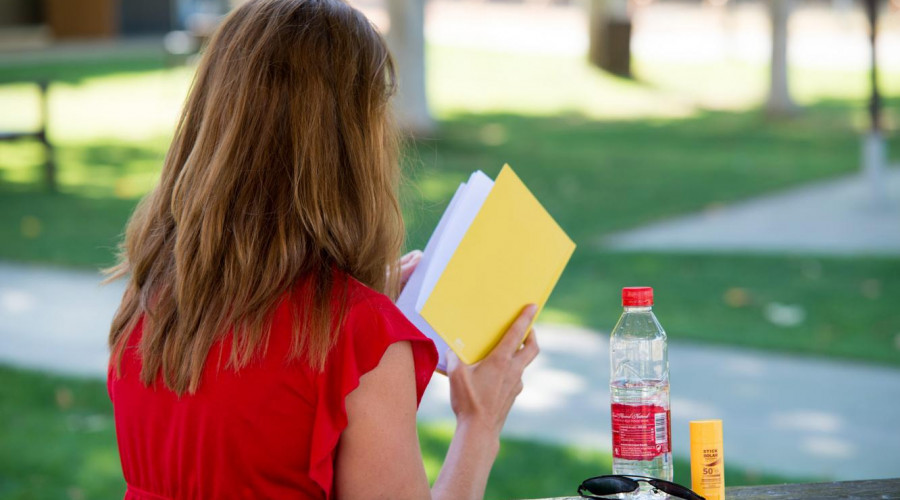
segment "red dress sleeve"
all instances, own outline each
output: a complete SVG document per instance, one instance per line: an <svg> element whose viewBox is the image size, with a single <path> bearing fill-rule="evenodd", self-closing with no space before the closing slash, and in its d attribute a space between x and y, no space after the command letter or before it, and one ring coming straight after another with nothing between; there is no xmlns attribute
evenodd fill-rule
<svg viewBox="0 0 900 500"><path fill-rule="evenodd" d="M317 379L317 396L310 452L310 476L323 490L328 498L332 498L335 451L340 435L347 425L345 398L357 387L362 376L377 366L388 346L399 341L409 341L412 348L418 405L437 364L437 352L433 342L412 325L386 296L373 293L352 305L346 315L336 344L330 353L324 369Z"/></svg>

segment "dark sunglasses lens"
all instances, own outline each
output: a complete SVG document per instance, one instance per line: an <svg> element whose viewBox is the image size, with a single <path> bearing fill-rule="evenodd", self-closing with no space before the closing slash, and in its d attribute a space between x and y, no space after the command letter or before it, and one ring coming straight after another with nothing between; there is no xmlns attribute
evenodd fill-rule
<svg viewBox="0 0 900 500"><path fill-rule="evenodd" d="M626 477L608 476L600 476L585 480L582 484L580 490L583 489L594 495L606 495L630 492L637 490L639 486L638 482L632 479Z"/></svg>
<svg viewBox="0 0 900 500"><path fill-rule="evenodd" d="M682 486L669 482L655 479L647 481L650 485L659 490L670 495L678 497L687 500L705 500L704 497L699 496L691 490Z"/></svg>

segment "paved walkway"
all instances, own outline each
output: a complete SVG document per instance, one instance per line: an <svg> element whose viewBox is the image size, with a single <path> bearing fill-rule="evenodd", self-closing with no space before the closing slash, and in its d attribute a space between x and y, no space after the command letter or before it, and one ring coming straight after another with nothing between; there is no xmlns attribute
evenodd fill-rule
<svg viewBox="0 0 900 500"><path fill-rule="evenodd" d="M800 477L827 477L841 480L900 477L900 429L900 370L739 350L707 347L679 342L677 332L671 332L670 354L674 448L677 455L688 455L688 420L702 418L723 418L725 429L725 446L729 463L755 470ZM120 283L100 288L98 275L89 272L51 269L0 263L0 361L19 365L97 377L105 376L107 329L123 288ZM610 449L607 335L577 328L553 325L538 325L542 354L527 374L526 387L509 418L506 435L606 450ZM419 411L421 420L452 422L446 378L436 374Z"/></svg>
<svg viewBox="0 0 900 500"><path fill-rule="evenodd" d="M900 167L886 170L884 181L885 202L873 203L868 182L858 174L835 180L812 184L784 192L765 196L704 213L680 217L605 237L596 243L600 246L629 250L759 252L796 253L830 255L900 255Z"/></svg>

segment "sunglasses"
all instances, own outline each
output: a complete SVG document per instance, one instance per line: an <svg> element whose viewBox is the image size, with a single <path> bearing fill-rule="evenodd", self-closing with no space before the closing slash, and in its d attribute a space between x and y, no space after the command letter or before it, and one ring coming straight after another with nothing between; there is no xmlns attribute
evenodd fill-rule
<svg viewBox="0 0 900 500"><path fill-rule="evenodd" d="M660 491L672 496L687 500L704 500L706 499L687 488L674 483L650 477L627 475L604 475L587 479L578 487L578 494L585 498L599 498L620 493L630 493L638 490L640 482L645 482L654 488L654 493Z"/></svg>

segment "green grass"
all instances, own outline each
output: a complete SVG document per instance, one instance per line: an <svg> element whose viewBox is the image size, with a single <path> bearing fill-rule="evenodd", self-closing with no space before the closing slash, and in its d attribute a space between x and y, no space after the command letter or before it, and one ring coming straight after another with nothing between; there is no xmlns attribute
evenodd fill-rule
<svg viewBox="0 0 900 500"><path fill-rule="evenodd" d="M0 498L15 500L51 498L65 499L122 498L124 489L115 436L112 412L104 381L39 373L0 365ZM570 494L584 478L611 472L609 454L518 440L503 440L500 454L491 475L486 498L532 498ZM419 430L426 470L431 481L437 476L452 435L452 428L423 424ZM767 484L786 482L785 478L756 474L729 463L725 482L730 485ZM688 462L679 459L675 461L676 481L690 485Z"/></svg>
<svg viewBox="0 0 900 500"><path fill-rule="evenodd" d="M0 84L25 83L41 80L57 83L63 82L77 84L96 77L108 77L112 75L124 75L156 70L166 67L167 63L166 56L160 47L148 44L144 46L134 46L118 50L102 50L96 53L84 52L76 56L68 55L49 56L31 55L27 60L23 59L16 62L8 62L0 66Z"/></svg>
<svg viewBox="0 0 900 500"><path fill-rule="evenodd" d="M892 306L900 301L900 259L727 255L612 254L601 246L603 235L676 215L712 209L730 202L856 171L859 158L858 132L864 121L865 73L799 70L792 73L796 99L804 104L804 113L790 120L770 121L753 107L765 89L765 67L735 64L698 67L637 64L639 81L622 80L589 68L577 57L516 55L436 47L429 48L430 91L441 129L433 137L420 139L409 146L403 199L411 248L423 246L455 187L476 168L493 176L508 161L580 246L547 307L543 320L566 321L608 330L619 315L617 289L623 285L648 284L657 287L657 312L673 338L846 358L900 366L900 319ZM40 191L40 148L28 142L0 144L0 259L97 268L111 264L116 243L135 203L154 183L191 76L188 70L164 70L159 60L130 63L111 61L65 66L66 78L51 88L51 134L58 147L61 193L53 195ZM0 68L0 107L14 112L0 115L0 129L27 128L36 118L34 90L21 81L51 71L53 66ZM765 308L772 303L798 305L807 315L794 327L777 326L766 319ZM900 124L900 77L884 72L888 124ZM900 139L894 132L888 145L897 162Z"/></svg>
<svg viewBox="0 0 900 500"><path fill-rule="evenodd" d="M897 344L900 333L900 318L895 307L900 301L900 264L897 259L859 259L698 255L621 254L587 250L576 254L570 267L575 272L566 272L547 307L545 321L571 322L609 331L621 313L619 298L621 285L653 284L656 301L654 310L672 340L688 340L723 345L747 347L799 354L824 356L900 366L900 351ZM774 303L801 308L806 317L798 325L780 326L769 319L766 312Z"/></svg>
<svg viewBox="0 0 900 500"><path fill-rule="evenodd" d="M111 406L104 383L96 380L61 377L0 366L0 482L0 498L12 499L71 498L122 498L124 487L116 444Z"/></svg>

